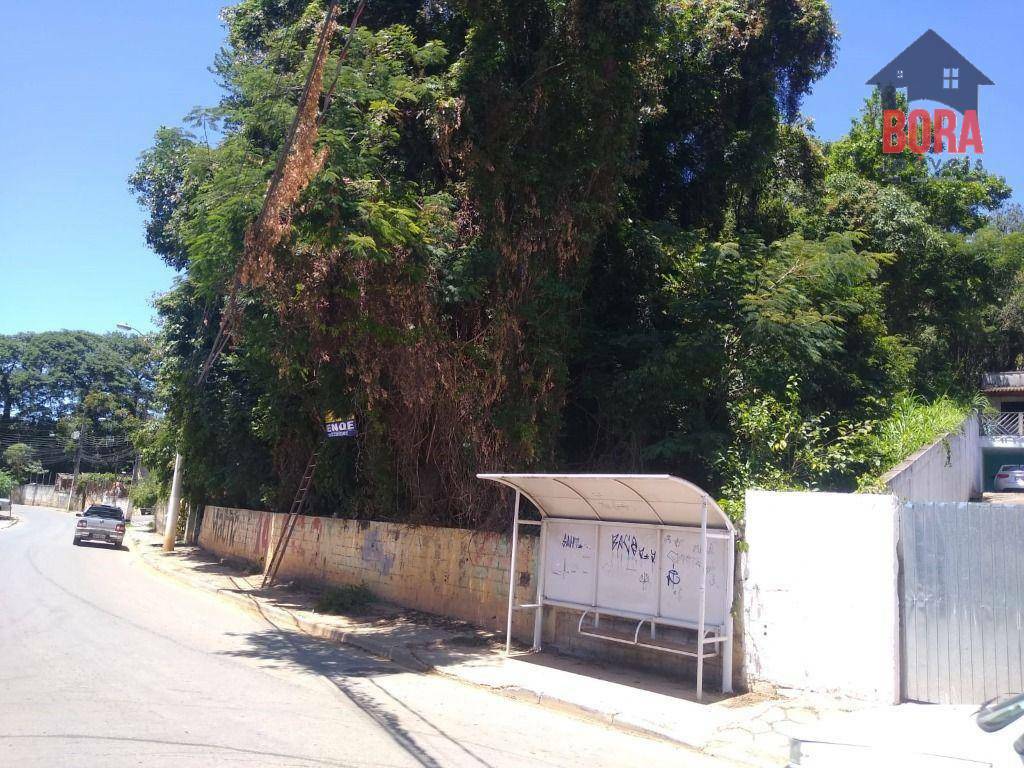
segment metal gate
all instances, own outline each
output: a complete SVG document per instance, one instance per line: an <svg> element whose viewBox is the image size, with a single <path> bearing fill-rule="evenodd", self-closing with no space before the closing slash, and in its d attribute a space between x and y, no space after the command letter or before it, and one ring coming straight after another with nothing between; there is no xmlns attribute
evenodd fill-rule
<svg viewBox="0 0 1024 768"><path fill-rule="evenodd" d="M919 702L976 704L998 695L1024 691L1024 506L981 503L907 503L901 508L899 541L902 698Z"/></svg>

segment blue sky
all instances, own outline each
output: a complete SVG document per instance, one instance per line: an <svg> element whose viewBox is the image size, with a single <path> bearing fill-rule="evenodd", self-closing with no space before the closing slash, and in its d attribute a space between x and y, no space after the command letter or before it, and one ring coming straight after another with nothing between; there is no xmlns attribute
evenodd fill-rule
<svg viewBox="0 0 1024 768"><path fill-rule="evenodd" d="M225 0L107 0L95 3L78 0L55 0L45 5L17 0L0 0L4 22L0 32L0 303L0 333L70 328L105 331L124 321L145 330L152 328L151 296L170 287L172 272L144 245L143 216L126 184L140 151L147 147L160 124L177 124L194 105L215 103L219 92L208 70L224 34L217 14Z"/></svg>
<svg viewBox="0 0 1024 768"><path fill-rule="evenodd" d="M5 22L0 32L0 140L0 333L68 328L105 331L124 321L148 331L152 326L151 296L170 287L172 273L144 244L142 215L125 183L139 155L161 124L176 125L193 106L214 103L219 94L208 68L224 36L217 12L228 0L178 0L167 2L54 0L41 15L38 4L0 0ZM1024 2L1006 0L970 4L950 1L837 0L831 4L843 36L837 66L814 90L803 111L814 118L819 137L832 140L843 134L870 88L864 82L930 26L997 83L982 89L980 108L986 164L1024 192L1024 159L1013 131L1020 120L1019 104L1024 103L1019 34L1024 25Z"/></svg>

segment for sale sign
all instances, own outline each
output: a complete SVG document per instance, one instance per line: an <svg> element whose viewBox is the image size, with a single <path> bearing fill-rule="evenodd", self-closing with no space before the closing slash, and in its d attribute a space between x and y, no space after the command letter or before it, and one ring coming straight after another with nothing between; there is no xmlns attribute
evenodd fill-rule
<svg viewBox="0 0 1024 768"><path fill-rule="evenodd" d="M334 415L333 412L328 412L325 418L325 424L326 434L328 438L334 438L353 437L357 436L357 428L355 416L351 415L346 418L341 419Z"/></svg>

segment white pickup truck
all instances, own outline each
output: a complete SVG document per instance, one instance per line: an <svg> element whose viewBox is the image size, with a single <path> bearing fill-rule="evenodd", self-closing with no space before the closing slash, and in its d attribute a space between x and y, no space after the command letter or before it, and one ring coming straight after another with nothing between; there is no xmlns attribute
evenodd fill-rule
<svg viewBox="0 0 1024 768"><path fill-rule="evenodd" d="M74 545L78 545L83 541L100 541L110 543L120 548L125 534L125 520L123 511L118 507L103 505L92 505L79 515L74 534Z"/></svg>

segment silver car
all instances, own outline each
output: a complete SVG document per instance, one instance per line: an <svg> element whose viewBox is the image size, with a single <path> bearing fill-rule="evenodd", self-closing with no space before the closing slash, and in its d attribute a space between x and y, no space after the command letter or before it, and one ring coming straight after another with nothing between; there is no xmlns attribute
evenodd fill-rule
<svg viewBox="0 0 1024 768"><path fill-rule="evenodd" d="M994 490L997 492L1016 491L1024 491L1024 466L1014 464L1002 465L995 476L994 483Z"/></svg>
<svg viewBox="0 0 1024 768"><path fill-rule="evenodd" d="M78 545L83 541L99 541L113 544L120 548L125 534L125 520L123 511L117 507L102 505L92 505L78 516L80 517L76 525L73 544Z"/></svg>

